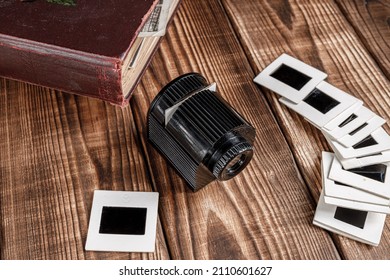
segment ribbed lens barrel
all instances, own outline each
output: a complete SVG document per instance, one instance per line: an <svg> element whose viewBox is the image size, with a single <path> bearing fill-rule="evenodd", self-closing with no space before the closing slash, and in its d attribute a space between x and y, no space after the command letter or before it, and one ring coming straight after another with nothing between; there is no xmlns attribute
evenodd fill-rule
<svg viewBox="0 0 390 280"><path fill-rule="evenodd" d="M161 153L163 153L190 185L193 190L197 190L215 179L222 180L230 179L242 171L252 158L253 152L252 146L255 136L255 131L253 127L215 92L209 89L206 79L197 73L191 73L179 77L163 88L152 103L148 116L149 127L148 132L149 139Z"/></svg>

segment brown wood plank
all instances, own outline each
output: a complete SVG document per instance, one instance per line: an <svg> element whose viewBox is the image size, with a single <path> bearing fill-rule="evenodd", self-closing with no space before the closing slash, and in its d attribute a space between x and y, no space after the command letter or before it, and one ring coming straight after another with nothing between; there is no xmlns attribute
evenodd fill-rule
<svg viewBox="0 0 390 280"><path fill-rule="evenodd" d="M146 170L130 108L121 110L103 102L61 93L39 87L0 78L0 195L1 259L165 259L169 258L160 222L158 228L156 250L155 254L101 253L84 251L93 193L94 189L152 191L151 186Z"/></svg>
<svg viewBox="0 0 390 280"><path fill-rule="evenodd" d="M390 112L389 83L352 28L343 16L334 1L293 1L223 0L224 5L250 61L256 75L267 65L282 53L286 52L327 73L329 82L363 100L368 107L386 119L390 119ZM316 201L317 202L321 188L320 158L322 150L330 150L322 134L306 122L301 117L279 104L277 95L267 90L262 89L273 110L293 152L300 170ZM337 235L332 235L343 257L349 259L390 259L390 222L387 218L380 246L376 247L371 247ZM389 125L384 126L389 132Z"/></svg>
<svg viewBox="0 0 390 280"><path fill-rule="evenodd" d="M354 29L363 43L385 75L390 79L390 2L383 0L366 1L356 0L351 1L339 0L335 0L342 12Z"/></svg>
<svg viewBox="0 0 390 280"><path fill-rule="evenodd" d="M131 102L138 129L143 133L143 141L155 187L161 198L160 216L167 238L171 257L175 259L332 259L340 257L328 233L312 225L315 204L297 169L291 152L270 110L264 97L252 81L253 73L226 16L220 1L184 0L181 7L160 47ZM220 94L251 122L257 130L257 138L255 144L255 155L248 167L238 176L227 182L215 182L195 193L189 190L185 183L146 140L146 115L150 102L163 86L177 76L192 71L197 71L206 76L210 82L216 81Z"/></svg>

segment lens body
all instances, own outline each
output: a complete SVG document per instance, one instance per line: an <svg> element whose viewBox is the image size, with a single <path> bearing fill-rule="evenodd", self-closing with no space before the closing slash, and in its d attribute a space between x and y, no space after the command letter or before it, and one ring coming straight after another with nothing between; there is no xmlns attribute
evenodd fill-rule
<svg viewBox="0 0 390 280"><path fill-rule="evenodd" d="M194 191L198 190L214 180L227 180L235 176L242 171L252 158L253 152L253 143L255 136L255 129L209 86L205 78L197 73L189 73L177 78L164 87L151 104L148 114L148 139L170 162Z"/></svg>

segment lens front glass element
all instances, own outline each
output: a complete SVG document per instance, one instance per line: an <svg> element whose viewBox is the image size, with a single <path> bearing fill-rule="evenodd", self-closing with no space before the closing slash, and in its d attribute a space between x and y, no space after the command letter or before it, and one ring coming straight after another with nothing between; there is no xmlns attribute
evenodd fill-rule
<svg viewBox="0 0 390 280"><path fill-rule="evenodd" d="M240 154L238 155L230 161L226 167L226 172L227 172L229 176L234 176L240 171L242 166L245 162L246 158L246 155L244 154Z"/></svg>

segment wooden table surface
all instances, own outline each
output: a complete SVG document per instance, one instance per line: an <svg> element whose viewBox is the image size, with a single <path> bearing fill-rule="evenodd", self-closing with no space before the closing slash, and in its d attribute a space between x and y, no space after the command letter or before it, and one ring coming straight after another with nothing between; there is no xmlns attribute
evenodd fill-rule
<svg viewBox="0 0 390 280"><path fill-rule="evenodd" d="M329 83L363 100L370 109L386 119L390 120L390 5L389 1L339 0L266 1L262 0L184 0L151 64L134 94L129 107L122 109L100 101L0 78L0 259L390 259L390 219L387 218L380 245L371 247L311 225L321 189L321 151L331 151L322 134L298 115L279 103L276 94L255 85L252 80L262 69L282 53L288 53L327 73ZM150 102L163 86L177 76L192 71L201 72L210 82L217 81L219 93L257 128L254 157L248 167L238 176L228 182L214 182L195 194L147 141L145 135L146 115ZM136 253L88 252L84 251L93 193L98 190L155 191L160 193L159 214L155 253ZM388 123L384 128L390 132Z"/></svg>

